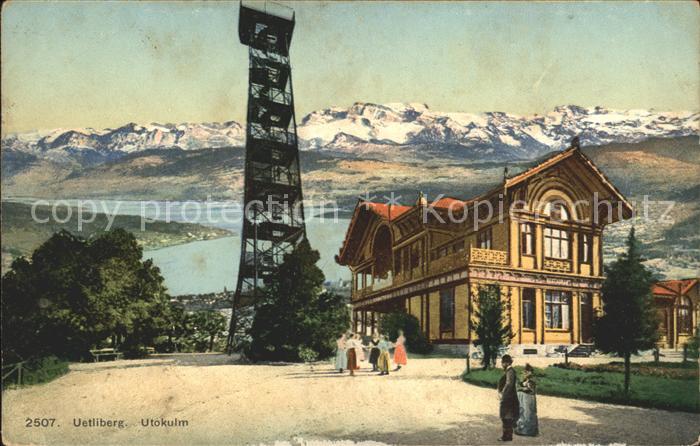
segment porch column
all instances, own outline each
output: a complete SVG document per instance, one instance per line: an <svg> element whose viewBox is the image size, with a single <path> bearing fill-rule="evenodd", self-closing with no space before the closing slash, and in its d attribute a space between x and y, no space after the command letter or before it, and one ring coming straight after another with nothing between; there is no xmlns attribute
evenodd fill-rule
<svg viewBox="0 0 700 446"><path fill-rule="evenodd" d="M672 316L672 325L671 323L672 331L670 340L671 348L677 348L678 337L677 336L678 330L677 323L678 325L677 316L677 306L675 302L671 307Z"/></svg>
<svg viewBox="0 0 700 446"><path fill-rule="evenodd" d="M535 304L536 322L535 341L536 345L537 343L544 344L544 332L545 328L544 313L544 301L543 290L540 288L535 288Z"/></svg>
<svg viewBox="0 0 700 446"><path fill-rule="evenodd" d="M543 229L541 224L535 224L535 261L534 269L542 269L543 263L544 248Z"/></svg>
<svg viewBox="0 0 700 446"><path fill-rule="evenodd" d="M580 319L581 315L580 308L580 293L576 291L572 293L572 316L571 337L571 342L572 344L581 342L581 328Z"/></svg>

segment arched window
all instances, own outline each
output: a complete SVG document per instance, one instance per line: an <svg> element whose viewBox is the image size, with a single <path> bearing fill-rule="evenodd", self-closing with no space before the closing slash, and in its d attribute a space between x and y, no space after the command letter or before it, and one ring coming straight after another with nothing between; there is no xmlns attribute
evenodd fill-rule
<svg viewBox="0 0 700 446"><path fill-rule="evenodd" d="M680 299L678 307L678 327L679 333L688 334L692 333L691 302L689 298L683 295Z"/></svg>
<svg viewBox="0 0 700 446"><path fill-rule="evenodd" d="M556 199L558 200L553 200L546 203L543 210L544 215L549 216L552 220L559 221L567 221L571 218L568 210L565 204L562 199Z"/></svg>
<svg viewBox="0 0 700 446"><path fill-rule="evenodd" d="M392 264L392 238L391 233L386 226L382 226L377 231L374 238L372 248L374 260L374 276L380 279L386 279L391 274Z"/></svg>

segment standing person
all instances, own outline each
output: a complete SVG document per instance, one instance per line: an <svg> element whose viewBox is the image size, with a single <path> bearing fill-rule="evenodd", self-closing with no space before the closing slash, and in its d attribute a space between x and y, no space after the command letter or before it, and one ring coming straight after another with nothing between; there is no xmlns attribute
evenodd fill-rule
<svg viewBox="0 0 700 446"><path fill-rule="evenodd" d="M357 349L357 355L358 367L359 369L360 362L364 362L366 359L364 350L366 346L364 345L362 337L362 334L358 333L356 336L358 346Z"/></svg>
<svg viewBox="0 0 700 446"><path fill-rule="evenodd" d="M350 376L355 376L355 370L359 369L357 358L358 358L357 352L357 348L361 347L358 340L356 339L356 335L350 335L346 343L347 355L347 368L350 372Z"/></svg>
<svg viewBox="0 0 700 446"><path fill-rule="evenodd" d="M536 383L534 377L534 369L530 364L526 364L524 370L524 378L519 388L517 393L519 405L519 417L515 426L514 434L524 436L538 436L538 423L536 397Z"/></svg>
<svg viewBox="0 0 700 446"><path fill-rule="evenodd" d="M511 356L506 354L501 359L501 363L504 373L500 379L498 385L498 391L500 399L500 408L499 413L502 423L503 433L499 441L512 441L514 425L519 415L519 405L517 395L516 386L517 376L515 371L512 366L513 362Z"/></svg>
<svg viewBox="0 0 700 446"><path fill-rule="evenodd" d="M396 364L396 368L394 371L400 370L402 365L407 365L407 355L405 347L405 339L404 335L403 330L398 330L398 336L395 344L394 359L394 363Z"/></svg>
<svg viewBox="0 0 700 446"><path fill-rule="evenodd" d="M381 352L378 346L380 342L379 336L376 330L375 330L369 344L371 348L370 352L369 361L372 366L372 371L375 372L378 370L377 365L379 357Z"/></svg>
<svg viewBox="0 0 700 446"><path fill-rule="evenodd" d="M337 348L335 362L335 367L341 374L347 367L347 361L346 344L347 340L344 332L337 340Z"/></svg>
<svg viewBox="0 0 700 446"><path fill-rule="evenodd" d="M390 366L390 359L389 350L392 346L385 335L383 335L378 345L380 352L378 359L378 367L380 371L379 375L388 375Z"/></svg>

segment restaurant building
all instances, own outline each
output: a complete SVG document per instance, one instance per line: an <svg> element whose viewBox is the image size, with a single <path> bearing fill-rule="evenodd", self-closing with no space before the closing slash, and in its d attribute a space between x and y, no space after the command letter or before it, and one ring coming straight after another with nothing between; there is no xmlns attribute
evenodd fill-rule
<svg viewBox="0 0 700 446"><path fill-rule="evenodd" d="M474 338L473 321L477 295L482 287L495 287L503 300L506 319L512 330L512 344L541 353L546 345L591 343L593 316L601 308L600 291L603 280L602 237L605 226L633 216L632 207L619 191L576 145L512 177L505 176L501 184L484 194L470 200L442 196L429 203L420 193L414 205L393 205L360 200L357 204L336 262L350 268L353 280L351 301L356 331L370 333L376 328L381 312L406 311L417 318L423 331L432 343L466 345Z"/></svg>

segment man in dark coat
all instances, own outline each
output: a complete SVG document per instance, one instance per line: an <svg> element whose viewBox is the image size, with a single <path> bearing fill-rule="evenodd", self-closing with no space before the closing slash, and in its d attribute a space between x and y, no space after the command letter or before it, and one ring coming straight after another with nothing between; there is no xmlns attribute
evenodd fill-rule
<svg viewBox="0 0 700 446"><path fill-rule="evenodd" d="M501 359L501 363L504 373L500 379L498 385L498 389L500 400L500 416L502 423L503 432L499 441L512 441L514 427L519 415L519 404L517 396L516 385L517 378L516 373L512 366L513 361L510 355L504 355Z"/></svg>

